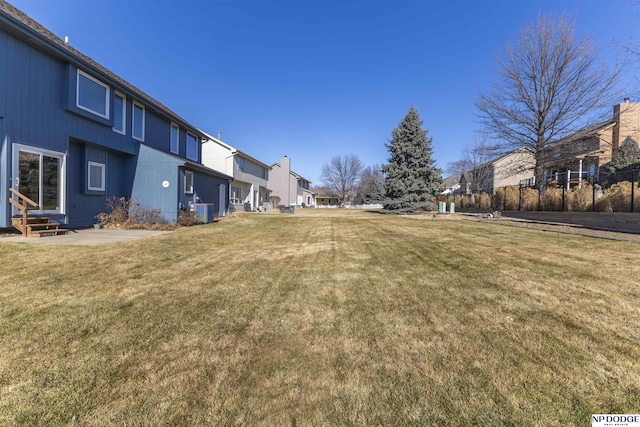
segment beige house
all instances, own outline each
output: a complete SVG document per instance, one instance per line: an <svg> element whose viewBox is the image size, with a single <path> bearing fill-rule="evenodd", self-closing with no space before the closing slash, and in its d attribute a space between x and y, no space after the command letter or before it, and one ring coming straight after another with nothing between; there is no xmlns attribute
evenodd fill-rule
<svg viewBox="0 0 640 427"><path fill-rule="evenodd" d="M618 152L620 145L627 137L632 137L635 141L640 141L640 103L629 103L629 98L625 98L624 102L613 107L613 117L609 120L591 126L550 144L544 153L545 169L545 183L553 182L564 185L568 188L575 185L579 185L583 180L598 179L603 166L609 163Z"/></svg>
<svg viewBox="0 0 640 427"><path fill-rule="evenodd" d="M279 163L274 163L269 174L269 188L271 188L273 197L279 198L278 205L304 207L314 207L316 203L315 194L310 188L311 182L300 175L291 170L291 160L286 155Z"/></svg>
<svg viewBox="0 0 640 427"><path fill-rule="evenodd" d="M463 194L481 193L495 194L499 188L524 184L528 185L532 184L534 175L534 154L529 148L522 148L517 150L507 153L495 159L485 163L462 175L460 179L460 192Z"/></svg>
<svg viewBox="0 0 640 427"><path fill-rule="evenodd" d="M219 139L205 133L209 138L209 143L203 144L202 155L202 162L205 166L233 177L229 191L230 203L237 210L267 210L270 205L271 190L269 186L269 179L270 167L247 154L232 147Z"/></svg>

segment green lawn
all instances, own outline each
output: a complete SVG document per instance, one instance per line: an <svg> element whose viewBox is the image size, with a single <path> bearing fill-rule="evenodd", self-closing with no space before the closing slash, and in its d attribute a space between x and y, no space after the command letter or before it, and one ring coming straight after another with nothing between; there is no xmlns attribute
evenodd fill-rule
<svg viewBox="0 0 640 427"><path fill-rule="evenodd" d="M133 242L97 247L60 247L0 242L0 425L376 425L590 425L591 413L639 413L640 401L640 245L464 221L433 219L418 220L356 211L316 209L289 215L254 214Z"/></svg>

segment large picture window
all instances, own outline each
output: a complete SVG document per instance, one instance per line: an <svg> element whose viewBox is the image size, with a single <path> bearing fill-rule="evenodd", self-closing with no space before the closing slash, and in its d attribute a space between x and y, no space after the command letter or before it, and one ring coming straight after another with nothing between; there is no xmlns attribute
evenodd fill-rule
<svg viewBox="0 0 640 427"><path fill-rule="evenodd" d="M132 134L133 138L144 142L145 132L145 110L143 106L134 102L133 104L132 125Z"/></svg>
<svg viewBox="0 0 640 427"><path fill-rule="evenodd" d="M187 158L196 161L198 161L198 142L197 138L193 135L187 133L187 150L186 154Z"/></svg>
<svg viewBox="0 0 640 427"><path fill-rule="evenodd" d="M242 202L242 189L238 187L233 187L232 185L231 190L231 203L234 204L241 204Z"/></svg>
<svg viewBox="0 0 640 427"><path fill-rule="evenodd" d="M77 69L76 105L80 109L87 111L105 119L109 119L109 108L110 90L109 86L103 83L91 76Z"/></svg>
<svg viewBox="0 0 640 427"><path fill-rule="evenodd" d="M16 176L14 188L27 197L37 203L38 207L33 210L37 213L63 213L64 193L63 179L64 175L64 154L51 152L15 144L14 149L14 172Z"/></svg>

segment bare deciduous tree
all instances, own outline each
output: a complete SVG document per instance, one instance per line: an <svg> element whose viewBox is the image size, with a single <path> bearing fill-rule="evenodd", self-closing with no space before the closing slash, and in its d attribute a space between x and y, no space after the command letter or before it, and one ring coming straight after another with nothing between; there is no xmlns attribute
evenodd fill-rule
<svg viewBox="0 0 640 427"><path fill-rule="evenodd" d="M380 165L374 164L363 169L360 178L358 189L357 203L378 203L383 201L385 192L384 187L384 177Z"/></svg>
<svg viewBox="0 0 640 427"><path fill-rule="evenodd" d="M500 80L489 93L481 93L476 102L480 118L487 133L497 139L496 148L503 152L511 151L523 147L531 149L535 156L535 176L538 183L542 180L548 144L597 121L596 113L602 107L612 105L614 96L612 92L620 74L618 66L613 71L597 62L598 51L589 38L574 39L574 23L565 18L539 17L535 25L529 24L525 26L515 44L508 44L497 60Z"/></svg>
<svg viewBox="0 0 640 427"><path fill-rule="evenodd" d="M468 161L465 154L465 156L457 161L448 162L445 168L445 172L448 176L452 176L458 179L465 173L474 167Z"/></svg>
<svg viewBox="0 0 640 427"><path fill-rule="evenodd" d="M490 187L492 187L492 177L491 168L489 164L492 159L493 152L488 145L485 139L481 139L476 141L463 152L463 159L469 168L465 172L465 176L468 181L469 185L468 191L472 193L488 192Z"/></svg>
<svg viewBox="0 0 640 427"><path fill-rule="evenodd" d="M363 166L357 155L351 154L342 156L334 156L329 163L325 163L322 167L321 176L321 180L328 191L339 199L339 204L344 204L351 195L355 195L355 191L358 185Z"/></svg>

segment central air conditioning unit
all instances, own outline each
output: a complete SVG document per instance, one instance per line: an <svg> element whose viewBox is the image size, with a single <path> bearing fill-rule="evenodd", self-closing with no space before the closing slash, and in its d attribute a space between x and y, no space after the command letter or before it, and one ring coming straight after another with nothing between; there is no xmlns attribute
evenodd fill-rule
<svg viewBox="0 0 640 427"><path fill-rule="evenodd" d="M214 204L196 203L190 205L190 210L195 212L195 219L197 223L210 223L215 221L215 215Z"/></svg>

